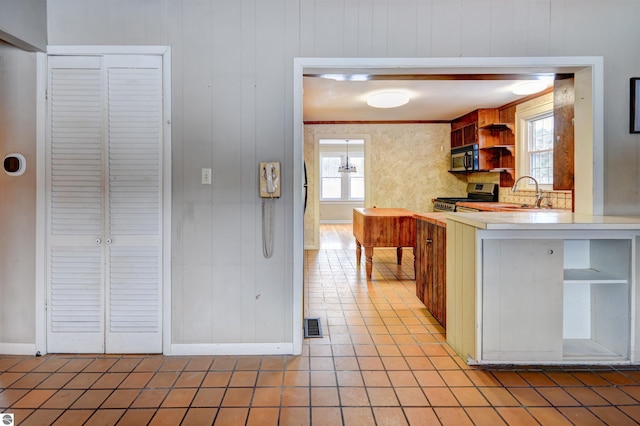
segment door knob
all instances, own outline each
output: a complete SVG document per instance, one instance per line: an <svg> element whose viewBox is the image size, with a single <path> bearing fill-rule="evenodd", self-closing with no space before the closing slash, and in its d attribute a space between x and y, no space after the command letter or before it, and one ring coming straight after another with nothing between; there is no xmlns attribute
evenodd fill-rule
<svg viewBox="0 0 640 426"><path fill-rule="evenodd" d="M97 243L95 244L101 244L102 240L100 238L96 238L95 242Z"/></svg>
<svg viewBox="0 0 640 426"><path fill-rule="evenodd" d="M112 239L110 238L109 238L105 241L109 244L113 243L112 242Z"/></svg>

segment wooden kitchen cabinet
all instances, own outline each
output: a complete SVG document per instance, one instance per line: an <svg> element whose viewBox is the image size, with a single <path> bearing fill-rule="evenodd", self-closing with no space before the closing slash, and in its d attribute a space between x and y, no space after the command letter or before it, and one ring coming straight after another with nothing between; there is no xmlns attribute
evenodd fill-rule
<svg viewBox="0 0 640 426"><path fill-rule="evenodd" d="M487 145L494 145L496 141L490 140L496 136L490 131L483 128L488 125L499 121L499 113L497 109L477 109L452 121L451 126L451 148L477 143L481 147Z"/></svg>
<svg viewBox="0 0 640 426"><path fill-rule="evenodd" d="M446 253L446 228L417 218L416 225L416 295L424 304L434 317L442 326L446 328L446 291L445 287L446 265L445 261Z"/></svg>
<svg viewBox="0 0 640 426"><path fill-rule="evenodd" d="M515 143L513 117L507 118L503 111L492 108L490 109L477 109L452 121L451 140L451 147L454 148L470 144L478 144L479 152L479 170L485 172L490 171L501 172L500 186L510 186L514 183L515 160Z"/></svg>

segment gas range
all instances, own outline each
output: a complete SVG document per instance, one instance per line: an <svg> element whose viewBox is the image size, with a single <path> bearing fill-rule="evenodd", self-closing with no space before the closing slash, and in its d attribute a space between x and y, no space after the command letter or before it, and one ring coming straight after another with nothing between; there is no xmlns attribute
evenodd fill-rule
<svg viewBox="0 0 640 426"><path fill-rule="evenodd" d="M439 197L433 200L434 204L434 211L454 212L458 210L457 203L460 202L497 202L499 188L498 184L492 183L469 183L467 186L467 197Z"/></svg>

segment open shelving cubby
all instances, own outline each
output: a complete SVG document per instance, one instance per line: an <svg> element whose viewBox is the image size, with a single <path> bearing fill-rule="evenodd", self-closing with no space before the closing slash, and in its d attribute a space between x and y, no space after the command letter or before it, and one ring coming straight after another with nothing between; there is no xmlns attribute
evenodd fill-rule
<svg viewBox="0 0 640 426"><path fill-rule="evenodd" d="M565 240L564 245L563 327L563 359L567 361L613 361L629 359L631 315L630 300L631 249L631 239L586 239L584 240Z"/></svg>

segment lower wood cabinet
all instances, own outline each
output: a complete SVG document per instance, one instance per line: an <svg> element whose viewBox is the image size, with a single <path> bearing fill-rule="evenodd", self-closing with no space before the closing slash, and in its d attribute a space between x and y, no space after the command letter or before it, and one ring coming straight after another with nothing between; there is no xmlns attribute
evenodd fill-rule
<svg viewBox="0 0 640 426"><path fill-rule="evenodd" d="M425 305L434 317L442 326L446 328L446 303L445 282L446 270L445 266L446 250L446 228L423 220L418 219L416 225L416 295Z"/></svg>

